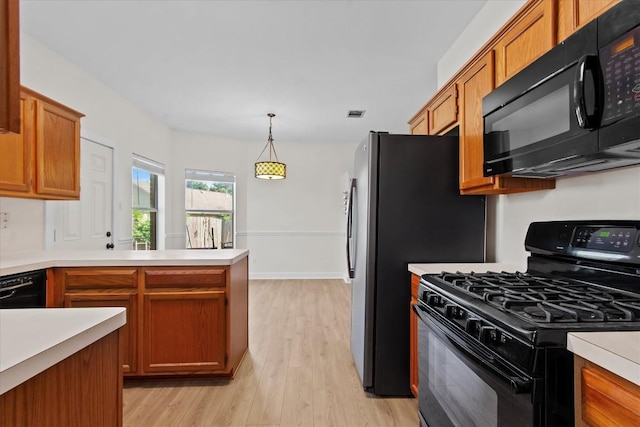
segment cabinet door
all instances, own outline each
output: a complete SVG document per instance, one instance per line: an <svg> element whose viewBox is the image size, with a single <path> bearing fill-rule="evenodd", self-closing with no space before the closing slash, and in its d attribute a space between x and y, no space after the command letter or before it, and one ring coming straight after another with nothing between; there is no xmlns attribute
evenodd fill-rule
<svg viewBox="0 0 640 427"><path fill-rule="evenodd" d="M64 299L64 307L122 307L126 308L126 323L120 330L121 347L123 350L123 372L126 374L135 374L137 370L137 320L138 316L137 311L137 295L133 293L87 292L80 293L66 293Z"/></svg>
<svg viewBox="0 0 640 427"><path fill-rule="evenodd" d="M458 119L457 89L455 83L448 88L444 90L434 101L428 109L429 115L429 135L437 135L439 134L456 123Z"/></svg>
<svg viewBox="0 0 640 427"><path fill-rule="evenodd" d="M575 412L576 426L640 426L640 386L639 386L576 355L574 364L575 370Z"/></svg>
<svg viewBox="0 0 640 427"><path fill-rule="evenodd" d="M539 0L536 5L500 38L495 47L496 86L498 86L521 70L554 46L556 37L554 23L556 2L548 0Z"/></svg>
<svg viewBox="0 0 640 427"><path fill-rule="evenodd" d="M460 186L461 190L488 185L493 186L494 177L483 177L483 143L484 133L483 129L482 98L488 94L494 87L494 70L493 51L486 55L463 74L458 82L460 113Z"/></svg>
<svg viewBox="0 0 640 427"><path fill-rule="evenodd" d="M32 167L33 151L33 125L32 121L33 115L33 100L21 93L20 100L20 124L19 133L12 133L0 134L0 146L2 155L0 157L0 190L15 191L29 193L32 187L32 176L33 171Z"/></svg>
<svg viewBox="0 0 640 427"><path fill-rule="evenodd" d="M608 9L615 5L620 0L558 0L558 41L562 41L578 29L598 16Z"/></svg>
<svg viewBox="0 0 640 427"><path fill-rule="evenodd" d="M36 104L36 183L37 193L45 195L60 196L66 198L79 198L80 188L79 178L80 156L80 120L77 116L66 110L37 99Z"/></svg>
<svg viewBox="0 0 640 427"><path fill-rule="evenodd" d="M417 291L420 279L418 275L412 273L411 278L411 291L410 314L410 388L413 394L417 399L418 395L419 369L418 363L418 318L416 314L413 310L413 305L417 303Z"/></svg>
<svg viewBox="0 0 640 427"><path fill-rule="evenodd" d="M20 63L19 52L20 48L19 39L19 0L3 0L0 4L0 95L0 133L11 132L16 134L20 132Z"/></svg>
<svg viewBox="0 0 640 427"><path fill-rule="evenodd" d="M183 290L177 291L148 292L144 295L143 324L143 373L173 374L194 373L208 373L224 370L226 366L226 353L227 329L224 290Z"/></svg>
<svg viewBox="0 0 640 427"><path fill-rule="evenodd" d="M415 135L428 135L428 111L421 111L418 115L414 116L409 123L410 127L410 134Z"/></svg>

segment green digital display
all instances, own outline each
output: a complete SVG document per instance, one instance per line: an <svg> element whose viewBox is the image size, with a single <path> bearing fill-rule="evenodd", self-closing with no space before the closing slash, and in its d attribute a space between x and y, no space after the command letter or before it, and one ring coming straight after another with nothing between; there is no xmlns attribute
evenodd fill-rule
<svg viewBox="0 0 640 427"><path fill-rule="evenodd" d="M598 235L598 237L609 237L611 233L608 231L600 231Z"/></svg>

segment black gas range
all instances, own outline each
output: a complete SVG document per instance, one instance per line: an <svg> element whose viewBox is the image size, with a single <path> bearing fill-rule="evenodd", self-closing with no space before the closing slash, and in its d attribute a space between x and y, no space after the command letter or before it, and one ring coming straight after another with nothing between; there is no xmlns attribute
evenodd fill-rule
<svg viewBox="0 0 640 427"><path fill-rule="evenodd" d="M525 241L525 249L530 252L526 272L445 272L422 276L418 294L419 302L414 308L419 317L419 404L423 425L434 427L458 425L499 426L556 426L573 425L573 356L566 348L567 333L574 331L613 331L640 330L640 221L558 221L531 223Z"/></svg>

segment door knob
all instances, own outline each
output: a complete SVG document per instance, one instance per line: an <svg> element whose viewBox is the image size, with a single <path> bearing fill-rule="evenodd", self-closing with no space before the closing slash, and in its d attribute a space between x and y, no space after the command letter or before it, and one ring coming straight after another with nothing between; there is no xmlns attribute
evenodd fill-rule
<svg viewBox="0 0 640 427"><path fill-rule="evenodd" d="M106 237L111 237L111 232L109 231L106 232Z"/></svg>
<svg viewBox="0 0 640 427"><path fill-rule="evenodd" d="M112 249L114 248L114 244L112 243L108 243L107 245L106 243L106 248L108 249Z"/></svg>

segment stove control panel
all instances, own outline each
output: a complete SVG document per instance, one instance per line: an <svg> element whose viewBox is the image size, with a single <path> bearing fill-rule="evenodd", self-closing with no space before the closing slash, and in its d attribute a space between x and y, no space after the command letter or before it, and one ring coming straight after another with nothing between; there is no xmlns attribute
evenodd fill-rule
<svg viewBox="0 0 640 427"><path fill-rule="evenodd" d="M455 301L448 296L421 284L420 303L427 306L429 310L440 321L446 323L448 328L452 328L468 338L481 343L489 350L517 364L526 369L530 369L532 362L532 346L515 337L505 330Z"/></svg>
<svg viewBox="0 0 640 427"><path fill-rule="evenodd" d="M539 254L544 255L558 254L570 256L579 259L602 261L613 264L627 264L640 265L640 221L622 220L608 220L604 221L558 221L534 222L530 224L525 241L525 248L533 255Z"/></svg>
<svg viewBox="0 0 640 427"><path fill-rule="evenodd" d="M631 227L576 227L574 234L572 247L598 250L602 251L625 252L629 252L634 249L637 232L635 228Z"/></svg>

